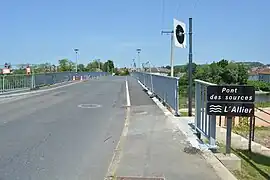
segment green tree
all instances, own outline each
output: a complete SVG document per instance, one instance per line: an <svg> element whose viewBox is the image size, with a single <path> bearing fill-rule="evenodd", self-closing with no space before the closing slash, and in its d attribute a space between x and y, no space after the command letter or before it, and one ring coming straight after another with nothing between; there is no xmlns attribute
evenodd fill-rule
<svg viewBox="0 0 270 180"><path fill-rule="evenodd" d="M98 71L102 71L103 67L103 63L99 61L95 60L93 61L89 63L88 63L86 67L87 71L93 71L97 72Z"/></svg>
<svg viewBox="0 0 270 180"><path fill-rule="evenodd" d="M237 80L241 86L242 85L247 84L248 79L249 75L248 76L248 71L247 67L243 64L238 64L238 80Z"/></svg>
<svg viewBox="0 0 270 180"><path fill-rule="evenodd" d="M103 71L106 72L111 72L111 74L114 69L114 64L112 60L108 60L108 61L104 63L103 67Z"/></svg>
<svg viewBox="0 0 270 180"><path fill-rule="evenodd" d="M62 59L60 60L59 61L59 71L61 72L70 71L74 71L75 67L75 63L67 59Z"/></svg>
<svg viewBox="0 0 270 180"><path fill-rule="evenodd" d="M78 71L81 72L86 71L86 67L85 69L84 64L78 64Z"/></svg>

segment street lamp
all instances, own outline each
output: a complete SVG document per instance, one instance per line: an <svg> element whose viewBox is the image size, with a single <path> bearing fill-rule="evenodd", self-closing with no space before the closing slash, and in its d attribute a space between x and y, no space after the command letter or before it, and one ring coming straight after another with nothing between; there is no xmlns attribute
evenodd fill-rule
<svg viewBox="0 0 270 180"><path fill-rule="evenodd" d="M76 72L78 72L78 55L79 49L75 48L74 51L76 54Z"/></svg>
<svg viewBox="0 0 270 180"><path fill-rule="evenodd" d="M141 49L139 48L137 49L136 50L138 54L138 64L139 72L141 70L140 57L140 55Z"/></svg>

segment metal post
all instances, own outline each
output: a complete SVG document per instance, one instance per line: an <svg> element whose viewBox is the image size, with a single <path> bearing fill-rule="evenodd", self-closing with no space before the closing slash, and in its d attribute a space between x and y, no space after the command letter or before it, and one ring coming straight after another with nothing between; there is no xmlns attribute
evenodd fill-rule
<svg viewBox="0 0 270 180"><path fill-rule="evenodd" d="M253 116L252 119L252 127L253 125L252 132L252 141L254 141L255 135L255 116Z"/></svg>
<svg viewBox="0 0 270 180"><path fill-rule="evenodd" d="M251 150L252 136L252 132L253 124L252 126L253 122L252 117L250 117L249 120L250 120L249 125L250 125L249 128L249 132L248 145L248 151L251 152L252 148Z"/></svg>
<svg viewBox="0 0 270 180"><path fill-rule="evenodd" d="M153 94L154 92L153 85L153 81L151 69L151 63L149 61L149 68L151 81L151 90Z"/></svg>
<svg viewBox="0 0 270 180"><path fill-rule="evenodd" d="M5 87L5 74L3 75L2 88L2 93L4 93Z"/></svg>
<svg viewBox="0 0 270 180"><path fill-rule="evenodd" d="M140 52L138 50L138 62L139 68L138 66L139 73L141 70L140 57Z"/></svg>
<svg viewBox="0 0 270 180"><path fill-rule="evenodd" d="M35 74L34 67L30 69L32 69L32 86L31 84L32 87L30 88L34 89L35 87Z"/></svg>
<svg viewBox="0 0 270 180"><path fill-rule="evenodd" d="M209 135L210 146L215 147L216 145L216 117L215 115L211 115L209 118L209 132L210 130Z"/></svg>
<svg viewBox="0 0 270 180"><path fill-rule="evenodd" d="M171 77L174 77L174 55L173 57L174 53L174 36L172 32L171 35L171 55L170 59L171 73Z"/></svg>
<svg viewBox="0 0 270 180"><path fill-rule="evenodd" d="M227 125L226 140L226 153L228 156L231 152L231 138L232 124L232 117L227 117Z"/></svg>
<svg viewBox="0 0 270 180"><path fill-rule="evenodd" d="M172 78L174 75L174 61L173 63L174 55L173 57L174 51L174 34L173 36L174 31L161 31L161 34L170 34L171 36L171 53L170 57L171 55L170 59L171 73L170 74Z"/></svg>
<svg viewBox="0 0 270 180"><path fill-rule="evenodd" d="M141 49L137 48L139 49L136 49L138 56L138 70L140 73L141 69L140 58L140 55Z"/></svg>
<svg viewBox="0 0 270 180"><path fill-rule="evenodd" d="M77 49L74 49L74 51L76 54L76 68L75 66L76 69L75 70L77 74L78 70L78 55L79 49L75 48Z"/></svg>
<svg viewBox="0 0 270 180"><path fill-rule="evenodd" d="M189 66L188 70L189 78L189 86L188 90L189 88L188 97L188 115L191 116L192 116L192 84L193 86L192 81L192 18L189 18Z"/></svg>
<svg viewBox="0 0 270 180"><path fill-rule="evenodd" d="M78 72L78 52L76 50L76 72Z"/></svg>
<svg viewBox="0 0 270 180"><path fill-rule="evenodd" d="M179 116L179 79L177 79L176 82L175 97L176 99L175 102L176 100L175 104L176 102L175 107L175 116Z"/></svg>

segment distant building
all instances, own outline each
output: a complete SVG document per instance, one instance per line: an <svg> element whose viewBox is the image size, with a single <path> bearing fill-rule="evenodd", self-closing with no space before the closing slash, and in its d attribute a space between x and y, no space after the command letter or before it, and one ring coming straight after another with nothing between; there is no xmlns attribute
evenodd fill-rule
<svg viewBox="0 0 270 180"><path fill-rule="evenodd" d="M265 82L270 83L270 67L266 67L268 68L255 68L251 69L251 71L249 73L249 80L260 81L261 81Z"/></svg>

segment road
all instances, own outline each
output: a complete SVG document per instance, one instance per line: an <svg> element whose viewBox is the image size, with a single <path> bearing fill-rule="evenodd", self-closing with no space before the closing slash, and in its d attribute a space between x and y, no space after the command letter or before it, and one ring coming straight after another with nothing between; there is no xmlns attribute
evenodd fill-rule
<svg viewBox="0 0 270 180"><path fill-rule="evenodd" d="M33 96L27 96L23 98L14 99L6 102L1 101L0 106L0 180L66 180L98 180L104 178L113 155L113 151L117 144L124 124L126 113L125 105L127 101L126 94L125 77L104 77L98 80L92 80L73 85ZM80 104L98 104L97 108L81 108Z"/></svg>

